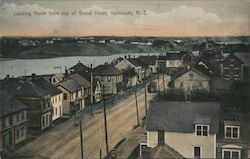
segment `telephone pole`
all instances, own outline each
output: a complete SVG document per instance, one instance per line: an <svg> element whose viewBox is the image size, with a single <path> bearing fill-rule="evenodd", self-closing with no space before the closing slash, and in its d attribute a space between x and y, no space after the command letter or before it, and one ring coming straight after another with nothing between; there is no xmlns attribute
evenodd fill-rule
<svg viewBox="0 0 250 159"><path fill-rule="evenodd" d="M162 78L163 76L163 83L164 93L164 95L166 90L165 86L164 73L163 74Z"/></svg>
<svg viewBox="0 0 250 159"><path fill-rule="evenodd" d="M145 84L145 117L147 114L147 81Z"/></svg>
<svg viewBox="0 0 250 159"><path fill-rule="evenodd" d="M140 125L139 120L139 115L138 108L137 95L137 83L136 85L135 93L136 107L137 121L137 125L139 126Z"/></svg>
<svg viewBox="0 0 250 159"><path fill-rule="evenodd" d="M91 100L90 98L91 106L91 111L90 115L93 115L93 74L91 71Z"/></svg>
<svg viewBox="0 0 250 159"><path fill-rule="evenodd" d="M109 152L108 141L108 137L107 124L107 120L106 115L107 117L106 112L106 101L104 100L106 100L104 96L105 96L104 93L104 88L105 88L103 84L103 95L102 99L103 97L104 111L104 120L105 134L106 149L107 156Z"/></svg>
<svg viewBox="0 0 250 159"><path fill-rule="evenodd" d="M81 120L79 121L80 129L80 133L81 147L81 159L83 159L84 155L83 157L83 140L82 131L82 127Z"/></svg>

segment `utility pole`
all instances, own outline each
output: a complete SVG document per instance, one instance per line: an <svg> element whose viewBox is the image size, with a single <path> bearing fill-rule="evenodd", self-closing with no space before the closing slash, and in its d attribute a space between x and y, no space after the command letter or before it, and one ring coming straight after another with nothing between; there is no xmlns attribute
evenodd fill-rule
<svg viewBox="0 0 250 159"><path fill-rule="evenodd" d="M108 138L107 125L106 109L106 101L104 100L106 100L104 96L104 90L105 88L103 84L103 97L104 111L104 120L105 134L106 149L107 156L109 152L108 142Z"/></svg>
<svg viewBox="0 0 250 159"><path fill-rule="evenodd" d="M100 159L102 159L102 149L101 146L102 148L101 139L101 130L100 126L101 128L100 121L100 115L102 112L101 111L96 113L97 115L98 113L98 128L99 142L99 155Z"/></svg>
<svg viewBox="0 0 250 159"><path fill-rule="evenodd" d="M164 95L166 90L165 86L165 82L164 77L165 75L163 71L163 77L162 75L163 79L163 83L164 93Z"/></svg>
<svg viewBox="0 0 250 159"><path fill-rule="evenodd" d="M145 84L145 117L147 114L147 81Z"/></svg>
<svg viewBox="0 0 250 159"><path fill-rule="evenodd" d="M90 115L93 115L93 74L91 71L91 100L90 98L91 102L90 100L91 104L91 111Z"/></svg>
<svg viewBox="0 0 250 159"><path fill-rule="evenodd" d="M139 120L139 115L138 108L137 95L137 83L136 85L135 93L136 107L137 121L137 125L139 126L140 125Z"/></svg>
<svg viewBox="0 0 250 159"><path fill-rule="evenodd" d="M159 80L160 76L159 78L159 72L157 73L158 75L158 80L157 78L158 82L157 80L158 84L158 92L160 95L160 91L159 82L160 84Z"/></svg>
<svg viewBox="0 0 250 159"><path fill-rule="evenodd" d="M82 127L81 120L79 121L80 129L80 133L81 147L81 159L83 159L84 155L83 157L83 140L82 131Z"/></svg>

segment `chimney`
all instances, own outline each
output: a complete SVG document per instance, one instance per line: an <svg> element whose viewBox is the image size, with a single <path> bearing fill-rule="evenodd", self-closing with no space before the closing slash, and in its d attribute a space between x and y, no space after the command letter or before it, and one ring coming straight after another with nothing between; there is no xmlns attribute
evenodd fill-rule
<svg viewBox="0 0 250 159"><path fill-rule="evenodd" d="M129 60L131 58L129 54L128 56Z"/></svg>
<svg viewBox="0 0 250 159"><path fill-rule="evenodd" d="M68 76L68 71L66 65L65 68L65 76Z"/></svg>
<svg viewBox="0 0 250 159"><path fill-rule="evenodd" d="M90 66L91 70L93 68L93 64L91 64Z"/></svg>
<svg viewBox="0 0 250 159"><path fill-rule="evenodd" d="M78 63L80 64L81 63L79 59Z"/></svg>
<svg viewBox="0 0 250 159"><path fill-rule="evenodd" d="M10 75L8 73L5 78L5 79L9 79Z"/></svg>
<svg viewBox="0 0 250 159"><path fill-rule="evenodd" d="M127 59L127 56L125 54L125 59Z"/></svg>
<svg viewBox="0 0 250 159"><path fill-rule="evenodd" d="M34 73L32 73L32 81L35 80L36 74Z"/></svg>

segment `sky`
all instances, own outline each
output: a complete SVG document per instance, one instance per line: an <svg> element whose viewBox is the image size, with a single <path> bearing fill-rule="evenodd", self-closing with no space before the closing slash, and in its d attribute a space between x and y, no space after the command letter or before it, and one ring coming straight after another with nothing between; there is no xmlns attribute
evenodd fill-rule
<svg viewBox="0 0 250 159"><path fill-rule="evenodd" d="M3 36L243 36L250 36L250 0L104 0L72 0L68 1L64 0L46 0L42 1L36 0L2 0L0 3L0 35ZM112 12L133 13L128 15L112 15ZM108 14L102 15L95 15L96 10L98 12L105 12ZM84 12L91 12L91 15L80 15ZM49 15L49 13L56 13L57 11L60 15ZM43 15L34 14L34 12L43 12ZM62 15L62 11L70 14L68 15Z"/></svg>

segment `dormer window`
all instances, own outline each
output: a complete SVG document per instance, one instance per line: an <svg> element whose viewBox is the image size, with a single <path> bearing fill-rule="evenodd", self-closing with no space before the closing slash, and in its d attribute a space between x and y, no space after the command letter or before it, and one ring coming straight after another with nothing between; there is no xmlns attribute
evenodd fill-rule
<svg viewBox="0 0 250 159"><path fill-rule="evenodd" d="M200 125L195 125L195 131L197 136L208 136L209 130L209 126L207 125L202 125L198 124Z"/></svg>
<svg viewBox="0 0 250 159"><path fill-rule="evenodd" d="M239 137L239 126L225 126L225 138L236 139L240 138Z"/></svg>

